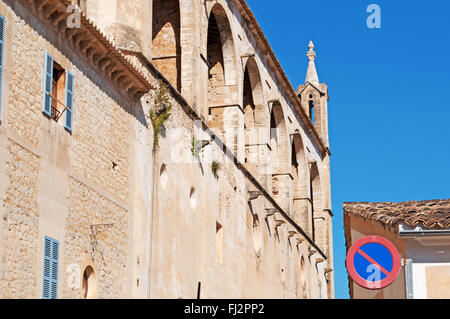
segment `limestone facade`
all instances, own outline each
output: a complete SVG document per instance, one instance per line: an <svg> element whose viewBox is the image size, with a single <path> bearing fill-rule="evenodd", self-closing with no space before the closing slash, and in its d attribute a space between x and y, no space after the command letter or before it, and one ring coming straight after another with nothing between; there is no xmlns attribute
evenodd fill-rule
<svg viewBox="0 0 450 319"><path fill-rule="evenodd" d="M326 85L307 77L306 82L294 91L244 0L0 0L0 15L5 19L4 30L0 136L0 238L0 297L5 298L41 298L44 294L47 252L44 239L49 237L60 246L51 273L58 275L55 283L57 298L242 298L334 298L330 169L327 115L328 91ZM164 122L156 145L150 110L162 108L155 104L162 82L168 86L167 99L172 106L169 119ZM48 68L47 55L53 58L54 117L43 114ZM71 127L67 128L67 104L69 73L74 77ZM308 74L316 72L310 44ZM81 14L70 3L83 8ZM67 21L80 22L75 27Z"/></svg>

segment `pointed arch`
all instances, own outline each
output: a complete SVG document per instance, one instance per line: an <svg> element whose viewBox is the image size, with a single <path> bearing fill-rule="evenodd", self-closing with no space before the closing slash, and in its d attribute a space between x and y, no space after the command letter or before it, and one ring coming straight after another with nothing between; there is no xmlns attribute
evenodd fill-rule
<svg viewBox="0 0 450 319"><path fill-rule="evenodd" d="M179 0L153 0L153 14L152 37L152 61L161 72L177 90L181 92L181 52L180 29L180 5Z"/></svg>
<svg viewBox="0 0 450 319"><path fill-rule="evenodd" d="M236 67L236 56L232 30L226 11L220 4L215 4L212 8L209 16L208 27L208 60L210 72L211 75L216 74L212 70L217 66L217 72L223 72L223 85L237 85L236 76L237 76ZM220 62L220 66L216 65Z"/></svg>
<svg viewBox="0 0 450 319"><path fill-rule="evenodd" d="M216 3L211 9L208 22L207 49L208 81L207 101L208 111L208 123L219 135L226 145L230 147L239 161L243 161L244 153L243 112L239 104L236 65L236 54L231 26L226 11L220 4Z"/></svg>
<svg viewBox="0 0 450 319"><path fill-rule="evenodd" d="M264 106L264 94L259 69L254 58L249 58L246 64L244 73L243 94L244 125L245 141L245 165L256 177L261 182L265 183L262 175L267 172L267 165L269 161L268 151L269 133L269 115L268 111Z"/></svg>
<svg viewBox="0 0 450 319"><path fill-rule="evenodd" d="M309 187L308 182L309 179L308 164L302 139L300 132L296 132L293 136L292 140L291 155L291 162L293 181L293 214L294 220L298 223L300 227L306 230L308 226L308 212L309 202L308 200L309 196L308 191Z"/></svg>
<svg viewBox="0 0 450 319"><path fill-rule="evenodd" d="M290 164L289 147L287 131L285 120L285 117L282 106L279 102L274 102L272 107L270 121L270 144L272 151L272 174L285 174L290 172Z"/></svg>
<svg viewBox="0 0 450 319"><path fill-rule="evenodd" d="M322 228L318 227L321 221L316 222L320 216L322 217L323 208L322 193L322 186L320 174L319 169L317 163L313 163L311 166L310 175L310 196L312 205L311 224L311 234L314 241L320 238L319 233Z"/></svg>

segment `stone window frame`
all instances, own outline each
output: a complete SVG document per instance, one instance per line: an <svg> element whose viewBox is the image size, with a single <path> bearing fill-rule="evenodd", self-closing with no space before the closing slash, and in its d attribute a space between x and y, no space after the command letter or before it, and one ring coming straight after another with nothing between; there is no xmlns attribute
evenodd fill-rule
<svg viewBox="0 0 450 319"><path fill-rule="evenodd" d="M44 62L48 55L53 59L53 63L56 64L63 69L67 82L67 74L70 73L74 78L74 85L72 95L73 100L72 103L72 130L65 129L70 135L73 130L73 125L76 114L76 87L75 89L76 81L76 77L74 73L74 67L71 61L60 51L49 42L47 40L43 49L43 58ZM54 120L52 116L49 116L43 112L43 116L52 122L56 122L58 126L65 127L65 120L61 121L59 117L58 121ZM42 92L44 92L45 88L45 71L46 63L43 63L42 78L41 82ZM65 106L66 100L67 90L65 87L64 97L63 101L59 101ZM68 111L66 109L65 113Z"/></svg>
<svg viewBox="0 0 450 319"><path fill-rule="evenodd" d="M98 297L98 292L99 280L98 275L99 273L97 268L95 265L94 261L90 258L86 258L82 263L82 265L80 275L80 294L79 292L80 299L97 299ZM85 297L84 292L83 285L84 287L84 276L85 270L89 267L91 267L95 276L94 279L94 285L91 296L88 298Z"/></svg>

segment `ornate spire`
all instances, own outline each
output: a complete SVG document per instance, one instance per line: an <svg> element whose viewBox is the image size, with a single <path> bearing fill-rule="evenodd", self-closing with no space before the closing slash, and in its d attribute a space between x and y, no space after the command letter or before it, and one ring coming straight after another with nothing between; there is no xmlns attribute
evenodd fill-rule
<svg viewBox="0 0 450 319"><path fill-rule="evenodd" d="M312 41L310 41L308 46L309 50L307 53L307 56L309 61L307 73L305 81L305 84L309 82L310 83L318 85L319 81L314 61L315 61L316 55L315 51L312 49L314 49L314 45Z"/></svg>

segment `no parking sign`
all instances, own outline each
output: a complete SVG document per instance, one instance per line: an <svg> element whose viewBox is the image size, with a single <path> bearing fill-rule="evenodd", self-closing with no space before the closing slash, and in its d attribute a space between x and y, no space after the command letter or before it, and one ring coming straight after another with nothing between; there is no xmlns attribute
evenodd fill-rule
<svg viewBox="0 0 450 319"><path fill-rule="evenodd" d="M352 245L348 251L346 259L346 264L348 272L352 279L359 285L364 288L371 289L381 289L391 284L398 276L400 268L400 257L396 248L391 242L384 238L379 236L368 236L358 240Z"/></svg>

